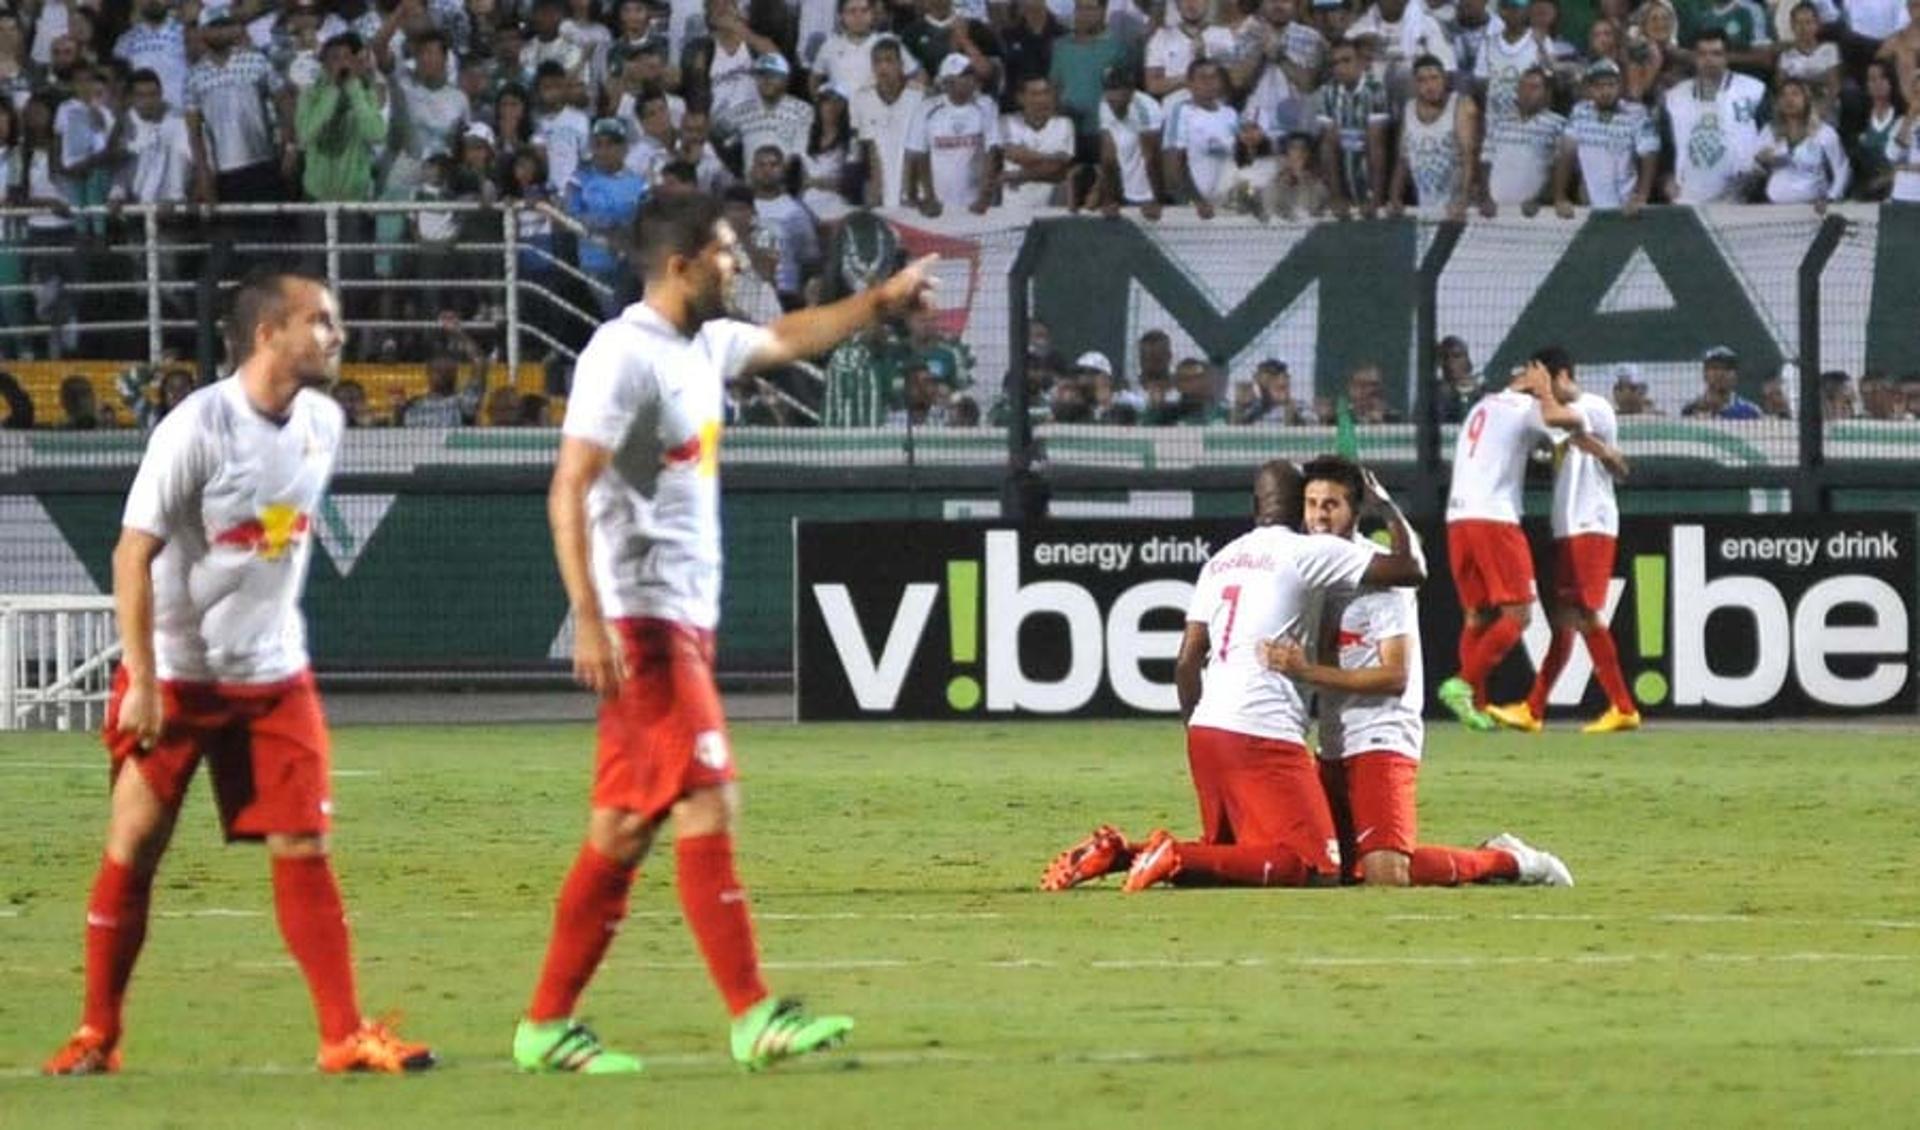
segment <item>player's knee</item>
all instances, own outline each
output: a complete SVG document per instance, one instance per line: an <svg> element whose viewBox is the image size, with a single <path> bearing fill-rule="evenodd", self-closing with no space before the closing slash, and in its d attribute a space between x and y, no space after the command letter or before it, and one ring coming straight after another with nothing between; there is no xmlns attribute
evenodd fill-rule
<svg viewBox="0 0 1920 1130"><path fill-rule="evenodd" d="M1369 886L1392 887L1405 887L1411 884L1409 857L1398 852L1388 851L1370 852L1361 859L1360 866L1363 884Z"/></svg>
<svg viewBox="0 0 1920 1130"><path fill-rule="evenodd" d="M590 819L588 839L593 848L603 856L625 865L636 865L643 859L651 845L656 825L640 813L622 809L596 809Z"/></svg>
<svg viewBox="0 0 1920 1130"><path fill-rule="evenodd" d="M697 790L678 801L671 812L677 836L694 836L730 833L736 825L740 806L737 788L731 784Z"/></svg>
<svg viewBox="0 0 1920 1130"><path fill-rule="evenodd" d="M1531 617L1531 609L1529 605L1524 604L1502 605L1500 615L1515 622L1523 628L1529 624Z"/></svg>
<svg viewBox="0 0 1920 1130"><path fill-rule="evenodd" d="M316 833L306 834L273 834L266 837L266 843L269 854L276 858L298 859L321 857L327 855L328 845L325 835Z"/></svg>

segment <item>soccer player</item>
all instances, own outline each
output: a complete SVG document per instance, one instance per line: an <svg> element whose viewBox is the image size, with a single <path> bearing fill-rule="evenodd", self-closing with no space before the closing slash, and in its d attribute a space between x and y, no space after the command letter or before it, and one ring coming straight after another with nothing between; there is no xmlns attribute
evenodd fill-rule
<svg viewBox="0 0 1920 1130"><path fill-rule="evenodd" d="M1300 534L1294 528L1300 518L1300 473L1288 462L1265 464L1256 481L1256 528L1219 550L1201 570L1176 662L1175 683L1187 734L1188 760L1205 830L1200 841L1177 841L1163 828L1136 847L1108 825L1054 859L1042 881L1043 889L1062 890L1126 867L1125 892L1136 892L1165 881L1183 885L1283 886L1336 885L1341 871L1333 818L1304 739L1308 721L1304 694L1295 682L1270 670L1261 659L1262 642L1304 634L1317 599L1365 585L1418 585L1426 573L1405 518L1370 478L1371 495L1387 519L1394 546L1390 553L1377 553L1348 539Z"/></svg>
<svg viewBox="0 0 1920 1130"><path fill-rule="evenodd" d="M1486 679L1523 635L1535 595L1531 553L1520 525L1524 479L1530 452L1551 439L1551 427L1576 433L1584 429L1579 415L1554 397L1554 374L1571 371L1572 362L1565 350L1553 345L1535 353L1523 372L1504 391L1482 398L1468 415L1455 444L1447 518L1449 561L1465 620L1459 647L1459 670L1437 689L1441 701L1467 728L1485 733L1499 726L1486 712Z"/></svg>
<svg viewBox="0 0 1920 1130"><path fill-rule="evenodd" d="M1418 844L1416 786L1424 741L1422 664L1417 599L1413 589L1368 587L1345 598L1329 598L1322 613L1320 639L1313 642L1317 657L1296 640L1281 639L1266 649L1263 659L1270 668L1318 691L1320 778L1332 810L1348 877L1373 886L1440 886L1503 881L1558 886L1572 886L1571 875L1557 858L1504 833L1476 850ZM1359 501L1366 490L1360 466L1338 457L1321 457L1304 467L1305 527L1310 533L1332 535L1379 552L1376 544L1356 537Z"/></svg>
<svg viewBox="0 0 1920 1130"><path fill-rule="evenodd" d="M101 1074L120 1069L124 996L146 932L152 881L195 769L206 759L227 840L264 840L269 853L278 925L306 978L319 1019L321 1071L402 1072L432 1067L434 1055L360 1015L342 898L328 859L330 812L328 738L309 665L299 601L311 552L313 521L332 474L344 426L342 411L319 386L334 380L344 336L336 298L320 280L293 273L259 272L246 277L235 294L228 329L235 374L187 397L153 432L129 495L113 563L116 614L123 651L106 720L105 741L111 757L111 807L104 854L87 909L84 1012L80 1028L43 1067L48 1074Z"/></svg>
<svg viewBox="0 0 1920 1130"><path fill-rule="evenodd" d="M1619 519L1613 478L1627 476L1627 463L1617 448L1618 426L1615 411L1606 398L1581 390L1571 368L1555 376L1556 398L1570 405L1583 419L1585 431L1560 438L1551 516L1555 547L1551 641L1527 700L1488 707L1486 712L1502 725L1526 732L1539 732L1544 726L1548 694L1565 666L1576 630L1587 645L1597 677L1610 702L1607 710L1582 732L1600 734L1638 729L1642 720L1622 674L1617 649L1603 612L1615 561Z"/></svg>
<svg viewBox="0 0 1920 1130"><path fill-rule="evenodd" d="M640 1071L639 1058L611 1050L573 1016L576 1004L626 914L630 888L662 822L673 821L678 891L683 912L732 1017L731 1054L752 1069L838 1043L853 1026L848 1017L810 1015L794 1001L773 998L763 983L745 893L734 869L732 835L737 809L734 763L711 670L721 574L718 454L726 384L739 375L816 356L876 322L920 309L931 287L928 257L863 293L819 308L796 311L763 328L724 318L728 291L745 253L716 201L703 197L653 200L642 208L634 228L637 261L645 276L644 299L601 327L579 358L548 504L556 555L574 618L574 675L601 696L598 754L586 838L560 891L553 935L535 993L514 1038L513 1058L526 1071L610 1074Z"/></svg>

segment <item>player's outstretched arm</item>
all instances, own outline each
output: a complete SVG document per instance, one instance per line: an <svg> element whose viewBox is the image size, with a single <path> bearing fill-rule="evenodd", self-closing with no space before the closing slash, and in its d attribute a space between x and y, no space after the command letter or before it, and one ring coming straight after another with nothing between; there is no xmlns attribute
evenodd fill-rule
<svg viewBox="0 0 1920 1130"><path fill-rule="evenodd" d="M1290 639L1265 640L1260 643L1260 659L1267 668L1319 689L1366 695L1391 696L1404 693L1408 682L1406 636L1394 636L1380 641L1381 665L1360 668L1345 668L1310 662L1300 644Z"/></svg>
<svg viewBox="0 0 1920 1130"><path fill-rule="evenodd" d="M118 731L132 734L144 749L158 740L163 720L155 667L152 564L165 547L165 540L143 530L123 526L112 560L116 620L122 646L121 666L128 678L128 690L122 701L118 719Z"/></svg>
<svg viewBox="0 0 1920 1130"><path fill-rule="evenodd" d="M1369 505L1386 521L1391 543L1391 553L1374 557L1362 576L1362 584L1378 587L1416 587L1425 581L1427 574L1424 552L1417 536L1403 514L1374 474L1369 470L1363 472Z"/></svg>
<svg viewBox="0 0 1920 1130"><path fill-rule="evenodd" d="M616 695L624 669L622 652L608 632L591 578L586 498L590 488L611 463L612 451L575 436L562 436L559 458L549 490L548 511L556 559L574 621L573 669L576 680L606 698Z"/></svg>
<svg viewBox="0 0 1920 1130"><path fill-rule="evenodd" d="M1206 623L1190 621L1186 625L1176 659L1174 677L1177 699L1183 723L1189 719L1201 696L1203 671L1206 657L1211 648L1209 632Z"/></svg>
<svg viewBox="0 0 1920 1130"><path fill-rule="evenodd" d="M793 311L771 323L766 341L748 360L746 371L751 372L779 367L828 352L844 340L884 319L902 316L927 304L935 283L931 272L938 256L924 256L877 286L829 305Z"/></svg>

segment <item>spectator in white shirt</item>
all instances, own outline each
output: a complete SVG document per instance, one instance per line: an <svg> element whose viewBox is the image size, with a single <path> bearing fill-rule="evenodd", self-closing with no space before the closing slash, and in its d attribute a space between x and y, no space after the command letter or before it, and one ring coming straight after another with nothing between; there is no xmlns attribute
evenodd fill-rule
<svg viewBox="0 0 1920 1130"><path fill-rule="evenodd" d="M270 105L287 88L283 77L260 52L242 43L245 33L228 8L203 7L201 33L206 52L188 74L185 104L187 122L195 147L195 195L203 202L274 202L284 197L283 170L275 155L283 150L275 142ZM291 107L282 105L278 117L283 123L292 121ZM298 155L289 138L284 154L290 159ZM271 221L252 226L263 232L271 230Z"/></svg>
<svg viewBox="0 0 1920 1130"><path fill-rule="evenodd" d="M1767 91L1757 79L1728 71L1728 34L1717 27L1708 27L1695 36L1695 78L1669 89L1663 101L1674 148L1674 171L1667 187L1667 199L1675 203L1696 204L1740 199L1750 180L1761 127L1759 112Z"/></svg>
<svg viewBox="0 0 1920 1130"><path fill-rule="evenodd" d="M980 95L971 62L966 55L952 53L941 62L937 76L943 91L941 97L929 100L915 117L904 146L911 162L905 204L918 207L927 217L938 217L947 207L964 205L975 214L985 214L998 190L1001 156L998 113L993 101Z"/></svg>
<svg viewBox="0 0 1920 1130"><path fill-rule="evenodd" d="M873 47L879 37L874 31L874 0L841 0L839 13L840 29L826 40L814 62L810 81L815 92L828 83L839 86L853 99L874 84ZM902 60L909 78L920 69L918 60L909 53Z"/></svg>
<svg viewBox="0 0 1920 1130"><path fill-rule="evenodd" d="M780 147L766 144L754 152L750 169L755 211L760 227L775 235L780 251L780 259L773 281L783 307L791 309L803 304L802 289L806 278L819 268L821 255L816 219L801 202L787 191L788 157Z"/></svg>
<svg viewBox="0 0 1920 1130"><path fill-rule="evenodd" d="M1186 90L1192 63L1202 59L1221 61L1232 58L1236 49L1235 37L1231 28L1215 25L1209 20L1210 0L1175 0L1168 7L1162 23L1149 37L1145 47L1143 88L1149 94L1162 101L1177 92Z"/></svg>
<svg viewBox="0 0 1920 1130"><path fill-rule="evenodd" d="M1897 202L1920 203L1920 75L1916 75L1907 88L1907 106L1905 114L1894 126L1886 144L1887 159L1892 171L1892 181L1889 199Z"/></svg>
<svg viewBox="0 0 1920 1130"><path fill-rule="evenodd" d="M815 116L812 106L787 93L791 72L790 63L780 54L763 54L752 62L751 69L755 90L751 97L714 110L715 131L724 142L737 143L745 161L765 145L774 145L789 159L805 152Z"/></svg>
<svg viewBox="0 0 1920 1130"><path fill-rule="evenodd" d="M899 40L887 35L875 39L870 54L875 83L865 90L853 92L849 107L852 128L863 153L866 170L865 202L870 207L894 208L903 205L909 163L906 142L927 96L906 83L905 60L908 54Z"/></svg>
<svg viewBox="0 0 1920 1130"><path fill-rule="evenodd" d="M420 183L422 164L433 155L454 152L460 132L472 113L466 94L449 80L447 41L439 31L428 31L410 39L411 72L397 64L386 43L375 43L375 52L384 70L391 71L394 95L392 102L395 159L388 175L389 189L410 189Z"/></svg>
<svg viewBox="0 0 1920 1130"><path fill-rule="evenodd" d="M1550 109L1549 73L1536 67L1523 73L1517 89L1516 113L1512 117L1489 123L1483 158L1485 169L1482 214L1494 216L1498 205L1519 206L1525 215L1533 215L1549 185L1567 120Z"/></svg>
<svg viewBox="0 0 1920 1130"><path fill-rule="evenodd" d="M583 112L568 101L568 80L562 64L551 61L542 65L535 84L534 145L543 150L548 165L550 186L558 193L571 181L575 172L585 160L590 146L589 136L592 123Z"/></svg>
<svg viewBox="0 0 1920 1130"><path fill-rule="evenodd" d="M1804 0L1794 6L1790 19L1791 41L1780 51L1775 68L1779 77L1800 79L1806 82L1814 95L1816 112L1822 117L1832 121L1837 109L1842 77L1839 48L1834 42L1819 42L1820 23L1817 10L1813 4Z"/></svg>
<svg viewBox="0 0 1920 1130"><path fill-rule="evenodd" d="M1827 203L1844 199L1851 180L1851 167L1837 131L1814 113L1812 94L1803 79L1786 78L1776 86L1773 122L1763 136L1755 159L1760 168L1767 171L1766 198L1771 203L1812 203L1817 211L1824 213Z"/></svg>
<svg viewBox="0 0 1920 1130"><path fill-rule="evenodd" d="M1193 62L1188 76L1190 99L1170 109L1165 130L1165 147L1170 165L1170 180L1176 191L1193 204L1200 219L1210 219L1229 185L1229 175L1234 167L1234 151L1240 129L1240 114L1222 99L1227 81L1223 65L1209 59Z"/></svg>
<svg viewBox="0 0 1920 1130"><path fill-rule="evenodd" d="M115 42L113 54L133 68L152 70L161 81L166 102L176 104L183 96L189 64L186 43L186 30L173 16L173 6L165 0L146 0L138 6L139 17Z"/></svg>
<svg viewBox="0 0 1920 1130"><path fill-rule="evenodd" d="M105 92L97 72L90 64L81 63L72 70L71 96L61 103L54 119L54 131L57 138L55 175L66 178L70 186L73 203L78 206L93 206L105 203L112 179L111 170L115 158L109 153L109 143L115 129L115 116L106 104Z"/></svg>
<svg viewBox="0 0 1920 1130"><path fill-rule="evenodd" d="M1589 206L1600 209L1617 208L1630 217L1648 202L1661 150L1657 129L1644 105L1622 99L1623 78L1611 62L1596 62L1587 71L1588 99L1573 106L1555 168L1554 193L1556 214L1565 220L1573 217L1572 187L1576 168Z"/></svg>
<svg viewBox="0 0 1920 1130"><path fill-rule="evenodd" d="M118 146L127 157L114 191L114 199L144 204L181 203L187 200L192 174L192 148L183 116L165 101L162 79L152 70L142 69L133 73L129 83L131 113L124 115L116 128Z"/></svg>
<svg viewBox="0 0 1920 1130"><path fill-rule="evenodd" d="M1113 67L1103 76L1103 100L1099 115L1102 129L1102 175L1096 196L1105 215L1117 216L1123 205L1138 206L1144 219L1157 220L1160 215L1161 141L1164 118L1161 106L1152 96L1134 88L1133 74L1127 67Z"/></svg>
<svg viewBox="0 0 1920 1130"><path fill-rule="evenodd" d="M1049 79L1040 75L1028 78L1019 93L1022 112L1006 116L1002 124L1003 159L1005 164L1003 204L1031 211L1054 204L1072 164L1075 140L1072 122L1056 112L1055 92Z"/></svg>
<svg viewBox="0 0 1920 1130"><path fill-rule="evenodd" d="M561 27L566 15L564 0L534 0L529 19L531 33L521 50L521 69L527 73L536 73L543 64L550 61L559 63L569 79L586 79L589 54L578 42L561 34Z"/></svg>
<svg viewBox="0 0 1920 1130"><path fill-rule="evenodd" d="M1411 95L1412 65L1421 56L1430 55L1438 59L1448 74L1457 69L1457 57L1444 29L1419 0L1378 0L1349 30L1349 37L1370 36L1376 40L1373 66L1375 74L1387 87L1389 105L1398 111Z"/></svg>

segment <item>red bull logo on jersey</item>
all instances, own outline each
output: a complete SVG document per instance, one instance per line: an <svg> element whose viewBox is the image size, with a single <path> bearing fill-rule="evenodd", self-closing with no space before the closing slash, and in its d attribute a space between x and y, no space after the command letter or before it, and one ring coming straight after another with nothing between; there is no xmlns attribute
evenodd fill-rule
<svg viewBox="0 0 1920 1130"><path fill-rule="evenodd" d="M671 467L693 464L701 477L711 477L717 474L719 441L721 428L720 420L709 420L701 425L697 434L665 452L662 459L663 465Z"/></svg>
<svg viewBox="0 0 1920 1130"><path fill-rule="evenodd" d="M283 560L290 548L297 547L307 534L311 524L309 515L289 503L272 503L260 508L257 517L228 528L214 536L214 544L246 549L267 561Z"/></svg>

